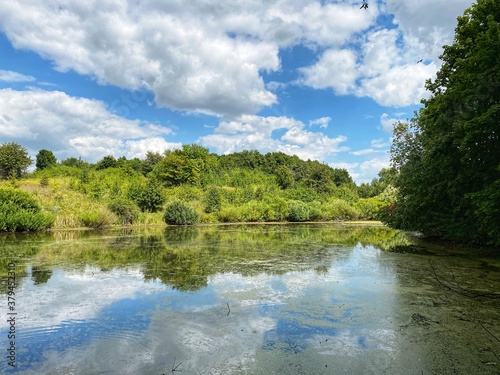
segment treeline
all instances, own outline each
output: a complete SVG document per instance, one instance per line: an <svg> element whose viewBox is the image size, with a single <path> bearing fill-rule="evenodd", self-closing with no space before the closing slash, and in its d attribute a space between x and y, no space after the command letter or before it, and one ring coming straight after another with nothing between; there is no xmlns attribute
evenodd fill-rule
<svg viewBox="0 0 500 375"><path fill-rule="evenodd" d="M28 191L39 200L41 208L54 218L52 224L56 227L100 227L115 224L191 224L199 222L227 222L314 221L376 219L381 208L392 203L394 190L391 186L394 175L393 170L382 170L379 177L368 184L356 185L347 170L333 168L317 161L307 161L279 152L263 154L255 150L223 155L211 154L208 149L196 144L184 145L181 149L147 153L145 159L106 156L94 164L73 157L58 162L51 150L41 150L36 157L36 172L23 173L31 162L22 146L10 143L0 146L0 170L4 178L11 180L3 186L13 185ZM25 164L9 169L1 158L8 151ZM33 229L22 225L0 225L0 230L20 230ZM12 207L4 211L13 213Z"/></svg>
<svg viewBox="0 0 500 375"><path fill-rule="evenodd" d="M451 46L444 46L443 63L434 80L427 81L426 87L432 95L423 102L424 106L409 123L399 123L395 125L392 149L392 164L399 171L397 202L387 210L386 222L397 228L417 230L430 235L465 243L484 244L500 246L500 6L500 2L495 0L479 0L458 19L454 42Z"/></svg>

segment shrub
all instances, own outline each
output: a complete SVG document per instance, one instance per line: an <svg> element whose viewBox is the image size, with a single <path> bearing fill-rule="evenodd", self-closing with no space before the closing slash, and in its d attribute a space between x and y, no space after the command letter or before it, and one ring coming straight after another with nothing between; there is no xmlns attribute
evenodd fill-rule
<svg viewBox="0 0 500 375"><path fill-rule="evenodd" d="M219 191L216 187L212 187L207 191L205 201L205 212L208 213L214 213L220 211L222 199Z"/></svg>
<svg viewBox="0 0 500 375"><path fill-rule="evenodd" d="M43 175L40 180L40 186L45 187L49 186L49 178L45 175Z"/></svg>
<svg viewBox="0 0 500 375"><path fill-rule="evenodd" d="M0 231L30 231L44 229L50 227L55 219L53 215L42 212L38 202L27 192L15 189L7 188L0 188Z"/></svg>
<svg viewBox="0 0 500 375"><path fill-rule="evenodd" d="M273 217L269 220L276 221L284 221L288 218L289 214L289 206L286 200L282 198L275 196L266 196L263 201L269 205L273 212Z"/></svg>
<svg viewBox="0 0 500 375"><path fill-rule="evenodd" d="M368 198L364 199L360 199L354 206L360 211L361 217L365 219L374 220L378 219L378 214L381 208L389 205L383 202L378 199L374 198Z"/></svg>
<svg viewBox="0 0 500 375"><path fill-rule="evenodd" d="M80 214L79 219L81 224L86 227L93 228L102 228L108 226L113 222L113 218L110 212L106 210L96 210L84 212Z"/></svg>
<svg viewBox="0 0 500 375"><path fill-rule="evenodd" d="M349 205L349 203L344 200L340 199L331 199L325 206L325 210L330 220L355 220L359 218L360 212L355 208Z"/></svg>
<svg viewBox="0 0 500 375"><path fill-rule="evenodd" d="M137 206L133 201L125 199L117 199L108 205L109 210L119 217L122 225L132 224L138 220L139 214L139 210Z"/></svg>
<svg viewBox="0 0 500 375"><path fill-rule="evenodd" d="M267 204L263 202L253 200L241 206L241 214L243 221L253 222L262 221L269 221L273 220L274 213L271 207Z"/></svg>
<svg viewBox="0 0 500 375"><path fill-rule="evenodd" d="M289 209L288 220L292 222L299 222L306 221L310 220L311 211L309 207L306 203L299 201L293 201L289 202Z"/></svg>
<svg viewBox="0 0 500 375"><path fill-rule="evenodd" d="M165 198L163 194L163 189L159 183L151 179L147 184L140 187L141 188L130 190L130 198L136 202L140 209L144 212L156 212L160 210L165 202Z"/></svg>
<svg viewBox="0 0 500 375"><path fill-rule="evenodd" d="M218 215L221 222L240 222L243 220L240 212L237 207L232 206L228 206L222 208Z"/></svg>
<svg viewBox="0 0 500 375"><path fill-rule="evenodd" d="M164 216L164 220L167 224L176 225L190 225L199 222L200 217L198 213L195 209L184 203L180 201L176 201L169 204L165 209Z"/></svg>

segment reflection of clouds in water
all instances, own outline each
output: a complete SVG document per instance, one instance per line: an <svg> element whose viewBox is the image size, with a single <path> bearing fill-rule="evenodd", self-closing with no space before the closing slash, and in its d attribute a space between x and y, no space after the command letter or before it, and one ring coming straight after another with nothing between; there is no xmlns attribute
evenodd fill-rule
<svg viewBox="0 0 500 375"><path fill-rule="evenodd" d="M43 364L25 374L49 373L54 374L81 373L158 374L170 372L175 357L183 373L208 373L215 374L252 373L258 359L267 356L268 351L289 355L315 352L319 355L342 357L361 355L370 351L382 355L395 349L395 332L384 326L392 314L392 286L395 271L381 263L382 253L372 247L357 246L353 249L340 249L326 273L312 270L290 272L280 275L259 274L253 277L232 273L219 274L209 277L208 287L192 293L183 293L171 290L159 282L146 283L139 269L101 271L87 267L84 272L55 270L51 279L43 287L25 283L22 291L24 298L33 302L23 312L25 322L33 326L48 326L72 319L102 319L105 313L107 320L121 320L122 330L113 328L101 335L93 335L82 345L68 345L60 351L51 350L44 353ZM139 314L148 314L148 321L142 326L125 326ZM130 304L123 304L126 299L132 300ZM231 309L228 316L227 302Z"/></svg>
<svg viewBox="0 0 500 375"><path fill-rule="evenodd" d="M52 276L46 284L36 285L29 281L23 283L18 293L22 298L23 302L18 314L18 319L23 322L23 328L44 327L59 325L62 321L75 320L84 320L96 318L102 308L122 299L133 299L137 293L148 294L167 289L164 285L158 282L145 282L142 273L137 269L115 269L105 272L87 266L83 271L54 269Z"/></svg>

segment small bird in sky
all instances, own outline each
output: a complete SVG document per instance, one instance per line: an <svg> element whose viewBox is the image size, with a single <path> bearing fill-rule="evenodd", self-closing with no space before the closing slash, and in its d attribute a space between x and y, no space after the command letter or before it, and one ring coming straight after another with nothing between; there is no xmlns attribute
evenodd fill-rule
<svg viewBox="0 0 500 375"><path fill-rule="evenodd" d="M421 59L416 62L419 63L423 62L423 59Z"/></svg>
<svg viewBox="0 0 500 375"><path fill-rule="evenodd" d="M363 0L363 4L361 5L360 9L368 9L368 3L365 1L367 0Z"/></svg>

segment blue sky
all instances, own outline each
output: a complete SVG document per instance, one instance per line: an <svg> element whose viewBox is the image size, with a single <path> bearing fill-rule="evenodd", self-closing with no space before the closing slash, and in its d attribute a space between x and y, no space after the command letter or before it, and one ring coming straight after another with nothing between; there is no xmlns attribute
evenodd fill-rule
<svg viewBox="0 0 500 375"><path fill-rule="evenodd" d="M0 9L0 142L16 142L26 147L33 158L40 149L51 149L59 160L76 155L93 162L107 155L143 158L146 152L177 148L186 143L198 143L220 154L254 148L262 152L279 151L325 162L334 167L346 168L358 183L370 181L380 169L389 165L390 129L395 121L411 118L425 92L424 81L434 76L440 65L442 45L452 43L457 17L471 4L470 0L368 1L368 9L360 9L361 1L275 0L220 1L210 0L143 0L74 1L66 0L22 0L3 3Z"/></svg>

